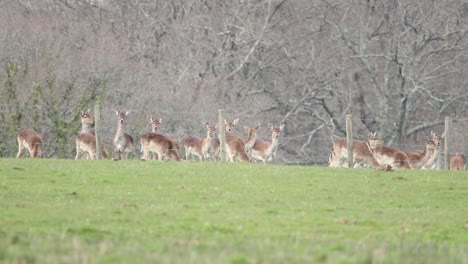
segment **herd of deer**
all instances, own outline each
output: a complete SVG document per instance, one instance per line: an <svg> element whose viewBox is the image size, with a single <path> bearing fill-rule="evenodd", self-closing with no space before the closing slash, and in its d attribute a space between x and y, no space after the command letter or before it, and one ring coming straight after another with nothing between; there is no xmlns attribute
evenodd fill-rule
<svg viewBox="0 0 468 264"><path fill-rule="evenodd" d="M271 141L263 141L257 138L257 132L261 124L244 128L248 135L247 140L243 140L233 129L237 124L239 119L229 122L225 121L226 130L225 135L226 159L232 162L239 161L246 162L255 161L270 162L275 157L281 132L284 128L284 124L278 127L274 127L270 123L268 127L272 132ZM157 133L158 128L164 118L154 119L148 116L151 127L151 131L140 136L141 151L142 153L141 160L157 159L161 161L165 160L180 161L179 142L175 136ZM186 161L195 156L202 161L209 160L214 161L221 160L220 141L217 135L218 125L205 122L204 126L207 132L206 137L190 136L185 138L183 146L185 150ZM95 122L89 111L81 111L81 129L76 138L76 159L96 159L96 137L91 125ZM129 154L135 152L135 144L132 136L125 132L126 119L131 111L123 112L114 110L118 121L117 130L113 139L114 153L113 160L127 159ZM31 157L41 157L42 142L41 135L30 129L24 129L18 133L19 150L16 158L23 157L27 148ZM106 160L109 156L106 147L101 144L102 156Z"/></svg>
<svg viewBox="0 0 468 264"><path fill-rule="evenodd" d="M399 149L384 145L382 141L378 138L376 132L369 133L367 142L357 140L353 141L353 167L372 167L381 170L391 170L392 168L403 169L417 168L418 169L435 169L437 165L437 161L440 150L440 146L444 138L444 134L440 135L431 131L431 137L427 138L424 149L416 151L404 151ZM329 158L329 167L347 167L348 161L347 139L341 139L334 142ZM458 153L450 159L450 170L464 170L466 166L465 155Z"/></svg>
<svg viewBox="0 0 468 264"><path fill-rule="evenodd" d="M405 151L384 145L375 132L369 134L367 142L357 140L353 141L353 167L371 167L381 170L390 170L394 168L404 168L435 169L441 143L444 138L444 134L440 135L431 131L431 137L427 139L424 150L418 151ZM248 139L244 140L232 129L238 124L239 118L231 122L225 121L225 135L226 159L231 162L238 161L246 162L253 161L271 162L276 154L280 135L284 128L284 123L276 128L269 123L268 127L271 132L271 141L263 141L257 138L257 134L260 124L250 127L244 127ZM142 154L141 160L157 159L161 161L166 160L181 161L179 151L180 147L178 139L171 135L161 134L157 131L162 122L163 118L155 119L148 117L152 130L140 136L140 141ZM220 160L220 141L217 135L218 124L211 124L207 122L203 124L207 132L206 137L190 136L185 138L183 146L185 150L186 160L190 160L194 156L203 161L208 160L215 161ZM76 138L76 159L96 159L96 137L91 125L95 122L89 111L81 111L81 129ZM130 111L124 112L113 110L117 116L118 124L116 133L113 140L114 152L113 160L127 159L129 153L135 153L135 145L132 136L125 132L126 119ZM42 141L41 136L32 129L22 129L17 136L19 148L17 158L23 157L26 148L29 152L31 157L41 157ZM341 139L334 142L329 158L329 167L346 167L348 158L347 139ZM451 158L450 165L450 170L464 170L466 166L466 160L463 154L458 153ZM102 144L102 157L108 160L107 148Z"/></svg>

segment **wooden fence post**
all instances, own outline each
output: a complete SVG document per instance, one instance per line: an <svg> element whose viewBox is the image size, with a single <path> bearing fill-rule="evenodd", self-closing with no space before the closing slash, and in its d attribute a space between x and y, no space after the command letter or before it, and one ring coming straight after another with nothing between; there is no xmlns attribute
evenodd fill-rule
<svg viewBox="0 0 468 264"><path fill-rule="evenodd" d="M226 160L226 148L225 141L226 143L225 132L225 126L224 109L219 109L218 112L218 125L219 129L220 153L220 157L222 162L225 162Z"/></svg>
<svg viewBox="0 0 468 264"><path fill-rule="evenodd" d="M100 160L102 157L100 129L101 115L101 109L100 104L96 104L94 107L95 117L95 125L94 130L95 128L96 149L96 160Z"/></svg>
<svg viewBox="0 0 468 264"><path fill-rule="evenodd" d="M444 144L444 169L449 170L450 154L450 140L451 122L451 118L449 117L445 117L445 128L444 135L445 133Z"/></svg>
<svg viewBox="0 0 468 264"><path fill-rule="evenodd" d="M354 164L353 159L353 146L352 127L352 116L351 114L347 114L346 117L346 132L347 144L348 162L348 166L349 168L353 168Z"/></svg>

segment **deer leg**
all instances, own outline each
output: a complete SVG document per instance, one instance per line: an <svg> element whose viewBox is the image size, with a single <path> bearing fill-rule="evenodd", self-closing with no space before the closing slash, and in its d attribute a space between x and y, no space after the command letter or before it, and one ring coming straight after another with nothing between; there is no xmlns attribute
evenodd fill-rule
<svg viewBox="0 0 468 264"><path fill-rule="evenodd" d="M20 142L19 145L19 149L16 157L19 158L23 156L24 154L24 148L25 148L23 144Z"/></svg>

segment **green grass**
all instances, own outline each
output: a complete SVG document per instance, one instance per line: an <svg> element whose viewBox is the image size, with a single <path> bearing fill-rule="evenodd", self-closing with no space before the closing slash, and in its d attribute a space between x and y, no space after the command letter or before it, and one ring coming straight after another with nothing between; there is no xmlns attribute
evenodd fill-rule
<svg viewBox="0 0 468 264"><path fill-rule="evenodd" d="M131 161L84 161L66 160L0 159L0 263L140 263L397 263L468 263L468 173L444 171L407 171L383 172L366 169L333 169L329 168L254 164L149 162Z"/></svg>

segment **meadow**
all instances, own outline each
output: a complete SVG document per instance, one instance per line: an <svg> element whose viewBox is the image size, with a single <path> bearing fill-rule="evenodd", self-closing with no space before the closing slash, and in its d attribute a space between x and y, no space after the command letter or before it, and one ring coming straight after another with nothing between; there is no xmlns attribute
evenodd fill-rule
<svg viewBox="0 0 468 264"><path fill-rule="evenodd" d="M318 167L230 163L110 161L15 159L0 159L0 263L297 263L468 263L468 172L406 170L402 171L385 172L368 169L345 169Z"/></svg>

